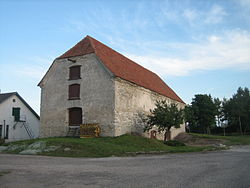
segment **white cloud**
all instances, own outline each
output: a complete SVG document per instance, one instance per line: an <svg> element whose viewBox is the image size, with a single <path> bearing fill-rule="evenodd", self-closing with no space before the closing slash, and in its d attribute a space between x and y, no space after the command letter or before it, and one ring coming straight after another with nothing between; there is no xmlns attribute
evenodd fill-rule
<svg viewBox="0 0 250 188"><path fill-rule="evenodd" d="M5 76L10 77L10 75L12 75L21 79L34 79L38 81L43 77L46 72L53 61L54 60L50 57L41 57L36 56L32 57L29 57L21 60L22 63L14 61L8 64L3 64L1 67L0 71L2 75L0 76Z"/></svg>
<svg viewBox="0 0 250 188"><path fill-rule="evenodd" d="M34 79L38 79L36 80L42 79L42 78L46 72L53 61L52 55L51 57L42 57L34 56L26 59L26 62L20 65L21 64L14 64L15 68L13 68L13 65L9 66L6 67L7 70L14 70L13 73L14 74L17 76L25 77L27 78Z"/></svg>
<svg viewBox="0 0 250 188"><path fill-rule="evenodd" d="M134 54L125 54L130 58L135 61L139 63L145 67L161 75L168 75L181 76L189 74L194 71L211 70L220 70L228 68L243 69L250 69L250 33L245 31L237 30L235 31L227 31L223 33L219 36L212 35L205 38L204 42L194 43L184 43L176 44L176 49L184 53L180 53L174 57L172 57L169 55L153 56L147 55L143 56ZM174 45L164 44L167 46L172 46L174 49Z"/></svg>
<svg viewBox="0 0 250 188"><path fill-rule="evenodd" d="M234 0L241 5L241 6L249 9L250 7L250 0Z"/></svg>
<svg viewBox="0 0 250 188"><path fill-rule="evenodd" d="M158 16L156 21L159 26L161 27L165 26L170 22L182 25L186 23L193 27L197 27L206 24L204 25L211 24L217 24L222 22L224 18L224 17L228 15L225 9L221 6L217 4L214 4L209 7L206 6L202 9L198 9L198 7L192 6L192 8L190 8L191 6L184 3L182 4L174 3L174 7L169 1L165 1L168 2L162 5L159 12L157 12Z"/></svg>
<svg viewBox="0 0 250 188"><path fill-rule="evenodd" d="M55 57L55 56L40 57L38 56L31 56L33 57L29 57L28 61L34 62L34 64L39 64L40 66L49 65L50 65Z"/></svg>
<svg viewBox="0 0 250 188"><path fill-rule="evenodd" d="M217 36L213 35L208 37L208 41L212 43L217 42L221 39Z"/></svg>
<svg viewBox="0 0 250 188"><path fill-rule="evenodd" d="M185 10L184 10L182 15L185 17L183 18L185 18L191 23L197 18L198 14L196 10L193 10L187 9Z"/></svg>
<svg viewBox="0 0 250 188"><path fill-rule="evenodd" d="M44 68L39 67L35 66L31 66L33 67L18 68L15 72L18 74L16 75L23 76L24 76L28 78L42 79L42 78L46 72L46 69Z"/></svg>
<svg viewBox="0 0 250 188"><path fill-rule="evenodd" d="M220 23L223 19L223 17L227 15L227 14L223 8L224 7L222 7L218 5L213 5L210 11L207 12L206 15L205 23L210 24L215 24Z"/></svg>

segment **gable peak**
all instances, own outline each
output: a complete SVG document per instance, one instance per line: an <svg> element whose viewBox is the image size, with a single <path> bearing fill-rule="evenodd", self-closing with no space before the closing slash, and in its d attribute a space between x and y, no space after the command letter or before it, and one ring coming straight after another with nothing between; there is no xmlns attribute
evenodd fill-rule
<svg viewBox="0 0 250 188"><path fill-rule="evenodd" d="M95 51L91 42L92 37L91 37L88 35L84 38L74 46L63 54L64 55L59 56L57 59L67 58L71 57L84 55L92 53L96 52Z"/></svg>

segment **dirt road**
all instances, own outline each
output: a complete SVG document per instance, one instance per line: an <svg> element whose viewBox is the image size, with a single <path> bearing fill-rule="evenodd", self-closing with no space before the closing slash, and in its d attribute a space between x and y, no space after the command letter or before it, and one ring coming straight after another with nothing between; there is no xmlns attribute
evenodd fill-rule
<svg viewBox="0 0 250 188"><path fill-rule="evenodd" d="M28 188L44 187L48 188L89 187L142 187L155 187L182 187L189 188L200 187L204 188L209 187L224 187L228 188L233 187L241 188L250 187L250 146L234 147L230 150L204 153L192 153L172 154L153 156L123 157L99 158L62 158L56 157L34 156L0 154L0 188L17 188L21 187Z"/></svg>

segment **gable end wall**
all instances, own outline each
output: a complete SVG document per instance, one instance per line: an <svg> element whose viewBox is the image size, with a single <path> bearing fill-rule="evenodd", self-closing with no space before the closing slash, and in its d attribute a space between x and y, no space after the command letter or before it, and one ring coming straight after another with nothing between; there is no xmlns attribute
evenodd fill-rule
<svg viewBox="0 0 250 188"><path fill-rule="evenodd" d="M5 125L9 125L9 138L5 140L8 141L14 141L21 140L30 139L30 138L22 122L16 122L14 121L14 117L12 114L12 108L20 108L20 119L22 120L26 120L26 123L30 128L33 133L36 139L39 135L39 120L30 110L20 99L17 95L13 95L0 104L0 125L4 126L4 122L5 120ZM2 137L4 137L4 127L2 130ZM13 101L15 98L15 102Z"/></svg>
<svg viewBox="0 0 250 188"><path fill-rule="evenodd" d="M41 99L41 128L40 137L66 136L69 127L68 124L68 109L74 107L78 107L82 108L82 123L98 123L101 127L101 136L114 136L114 92L114 82L112 77L103 66L95 54L87 54L87 55L69 58L77 61L74 63L66 59L68 58L55 60L54 64L44 81L46 81L42 84ZM75 83L80 84L80 100L68 100L68 86ZM69 67L74 66L75 65L81 65L81 79L77 80L69 80Z"/></svg>

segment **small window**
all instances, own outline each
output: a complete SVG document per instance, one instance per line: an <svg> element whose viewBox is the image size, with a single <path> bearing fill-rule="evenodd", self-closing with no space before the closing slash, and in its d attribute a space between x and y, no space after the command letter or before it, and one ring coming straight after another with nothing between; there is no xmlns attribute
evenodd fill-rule
<svg viewBox="0 0 250 188"><path fill-rule="evenodd" d="M81 66L72 66L71 68L70 66L69 73L69 80L74 80L82 78L80 77L81 75L80 74L81 70Z"/></svg>
<svg viewBox="0 0 250 188"><path fill-rule="evenodd" d="M80 84L71 84L73 85L69 85L69 99L80 99Z"/></svg>
<svg viewBox="0 0 250 188"><path fill-rule="evenodd" d="M20 121L20 108L12 108L12 116L14 116L14 121L16 122Z"/></svg>
<svg viewBox="0 0 250 188"><path fill-rule="evenodd" d="M13 102L16 102L15 98L14 100L13 98Z"/></svg>

